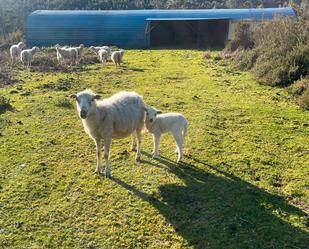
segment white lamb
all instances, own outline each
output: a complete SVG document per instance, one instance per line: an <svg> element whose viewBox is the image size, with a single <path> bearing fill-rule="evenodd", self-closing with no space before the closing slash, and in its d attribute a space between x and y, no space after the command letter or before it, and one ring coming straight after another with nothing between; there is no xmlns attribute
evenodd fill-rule
<svg viewBox="0 0 309 249"><path fill-rule="evenodd" d="M183 154L183 146L185 141L185 137L187 132L188 122L182 114L178 113L166 113L162 114L162 112L155 109L156 108L149 107L145 108L146 114L145 125L147 129L153 136L154 147L153 152L153 158L156 159L159 155L158 151L160 140L161 135L164 133L171 132L176 142L177 147L176 152L178 153L178 157L177 162L181 161Z"/></svg>
<svg viewBox="0 0 309 249"><path fill-rule="evenodd" d="M120 66L121 63L123 58L124 54L125 51L121 49L122 50L116 51L114 51L111 56L112 61L115 63L116 67L119 66Z"/></svg>
<svg viewBox="0 0 309 249"><path fill-rule="evenodd" d="M103 65L105 65L108 59L108 52L104 49L100 49L98 52L99 58Z"/></svg>
<svg viewBox="0 0 309 249"><path fill-rule="evenodd" d="M31 62L32 64L34 54L40 51L40 49L39 48L35 46L30 49L23 50L20 55L20 59L23 65L29 67L31 67Z"/></svg>
<svg viewBox="0 0 309 249"><path fill-rule="evenodd" d="M67 61L71 63L71 66L74 62L75 64L77 63L78 55L78 51L74 48L63 47L61 48L58 44L55 46L57 53L57 59L60 64L63 62Z"/></svg>
<svg viewBox="0 0 309 249"><path fill-rule="evenodd" d="M10 48L10 52L11 62L14 63L19 59L22 49L26 47L25 43L21 42L20 42L16 45L12 45Z"/></svg>
<svg viewBox="0 0 309 249"><path fill-rule="evenodd" d="M112 138L124 138L131 135L132 139L132 150L137 150L135 161L140 161L141 153L140 149L141 137L141 133L144 123L144 105L143 98L135 92L120 92L104 100L97 100L101 97L90 90L85 90L79 93L71 95L72 98L76 99L77 109L85 130L96 143L97 155L97 164L95 173L101 173L102 169L101 154L101 142L104 141L104 156L106 165L105 170L105 177L111 177L109 166L109 151ZM136 141L136 136L137 138L137 144Z"/></svg>

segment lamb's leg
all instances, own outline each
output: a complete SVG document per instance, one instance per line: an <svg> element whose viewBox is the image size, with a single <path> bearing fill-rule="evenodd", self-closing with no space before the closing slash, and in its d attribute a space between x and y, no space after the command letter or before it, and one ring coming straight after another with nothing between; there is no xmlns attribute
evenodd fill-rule
<svg viewBox="0 0 309 249"><path fill-rule="evenodd" d="M135 157L136 162L140 162L141 160L141 131L137 131L136 133L137 139L137 143L136 150L137 148L136 159Z"/></svg>
<svg viewBox="0 0 309 249"><path fill-rule="evenodd" d="M183 154L182 148L183 142L182 134L180 133L173 133L173 135L177 145L178 155L177 163L178 161L179 163L182 158Z"/></svg>
<svg viewBox="0 0 309 249"><path fill-rule="evenodd" d="M97 164L96 169L94 173L100 174L101 172L102 174L102 168L101 153L101 140L97 139L98 140L95 140L96 145L97 159Z"/></svg>
<svg viewBox="0 0 309 249"><path fill-rule="evenodd" d="M154 149L153 150L152 158L155 159L157 158L159 154L158 151L160 140L160 135L158 134L153 134Z"/></svg>
<svg viewBox="0 0 309 249"><path fill-rule="evenodd" d="M111 178L109 160L109 151L111 142L111 138L107 136L104 136L104 153L105 165L106 163L105 168L105 175L106 177Z"/></svg>
<svg viewBox="0 0 309 249"><path fill-rule="evenodd" d="M136 151L137 150L136 137L136 133L135 132L131 134L131 149L132 151Z"/></svg>

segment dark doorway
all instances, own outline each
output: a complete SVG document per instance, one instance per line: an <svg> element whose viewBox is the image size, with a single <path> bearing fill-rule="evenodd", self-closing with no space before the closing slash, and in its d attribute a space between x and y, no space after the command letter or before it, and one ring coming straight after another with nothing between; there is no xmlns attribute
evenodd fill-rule
<svg viewBox="0 0 309 249"><path fill-rule="evenodd" d="M227 40L229 27L229 20L223 19L216 19L214 20L156 20L150 21L150 46L154 48L158 47L189 48L220 48L224 47Z"/></svg>

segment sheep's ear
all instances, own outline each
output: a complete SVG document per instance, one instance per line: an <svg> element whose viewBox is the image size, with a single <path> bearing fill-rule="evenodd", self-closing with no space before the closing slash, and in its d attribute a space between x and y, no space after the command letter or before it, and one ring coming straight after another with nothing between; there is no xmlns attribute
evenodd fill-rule
<svg viewBox="0 0 309 249"><path fill-rule="evenodd" d="M97 94L92 98L95 99L100 99L101 97L102 96Z"/></svg>
<svg viewBox="0 0 309 249"><path fill-rule="evenodd" d="M149 110L145 107L144 106L144 111L147 112Z"/></svg>
<svg viewBox="0 0 309 249"><path fill-rule="evenodd" d="M70 94L70 98L75 99L77 98L77 95L76 94L72 94L71 96Z"/></svg>
<svg viewBox="0 0 309 249"><path fill-rule="evenodd" d="M163 112L164 111L158 110L157 109L157 114L162 114Z"/></svg>

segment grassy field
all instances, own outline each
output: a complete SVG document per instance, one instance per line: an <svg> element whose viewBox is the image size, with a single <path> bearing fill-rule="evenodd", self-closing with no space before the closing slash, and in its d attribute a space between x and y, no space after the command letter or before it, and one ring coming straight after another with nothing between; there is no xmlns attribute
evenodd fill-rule
<svg viewBox="0 0 309 249"><path fill-rule="evenodd" d="M41 72L21 70L17 77L25 83L0 89L0 94L11 100L11 106L0 112L0 248L234 248L287 248L304 249L309 247L309 199L309 113L287 101L286 90L259 85L249 73L236 72L226 61L203 60L203 52L181 50L141 51L126 51L124 67L117 69L111 64L104 68L98 64L89 65L70 72ZM189 121L189 130L185 150L185 158L181 164L176 164L175 146L172 137L167 135L162 138L159 161L151 159L152 141L150 134L144 133L142 145L142 163L134 163L134 154L129 149L129 139L114 140L111 149L111 172L114 178L108 179L93 174L96 164L94 143L85 133L69 95L85 88L90 88L106 97L120 90L133 90L143 95L146 103L166 111L177 111L183 113Z"/></svg>

